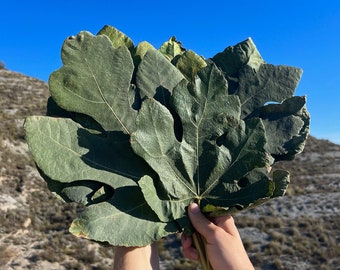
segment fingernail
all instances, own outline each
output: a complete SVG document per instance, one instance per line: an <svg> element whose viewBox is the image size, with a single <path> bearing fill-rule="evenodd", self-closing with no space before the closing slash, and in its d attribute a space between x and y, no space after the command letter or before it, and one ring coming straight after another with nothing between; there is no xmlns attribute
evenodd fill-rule
<svg viewBox="0 0 340 270"><path fill-rule="evenodd" d="M200 211L199 206L195 203L191 203L190 206L190 212L194 214L196 214Z"/></svg>

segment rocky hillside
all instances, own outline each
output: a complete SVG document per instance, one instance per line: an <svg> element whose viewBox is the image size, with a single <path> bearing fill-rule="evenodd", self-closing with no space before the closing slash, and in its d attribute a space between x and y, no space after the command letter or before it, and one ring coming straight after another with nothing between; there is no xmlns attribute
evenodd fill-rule
<svg viewBox="0 0 340 270"><path fill-rule="evenodd" d="M24 140L23 123L25 116L43 114L48 95L48 87L44 82L0 68L0 269L112 269L114 248L100 245L86 240L76 238L68 233L68 226L80 208L73 204L63 204L51 195L35 168ZM260 207L237 214L235 218L248 252L257 269L340 269L340 250L339 246L340 228L339 200L340 160L340 145L310 137L304 152L293 161L279 164L278 167L289 169L292 175L292 182L286 196L272 201ZM162 262L162 269L199 269L197 264L189 262L181 257L178 236L167 238L159 244Z"/></svg>

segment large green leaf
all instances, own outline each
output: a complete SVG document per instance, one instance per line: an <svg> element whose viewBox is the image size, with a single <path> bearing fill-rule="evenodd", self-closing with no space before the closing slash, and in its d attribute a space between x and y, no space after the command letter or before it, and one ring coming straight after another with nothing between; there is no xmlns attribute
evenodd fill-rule
<svg viewBox="0 0 340 270"><path fill-rule="evenodd" d="M178 141L173 130L174 122L172 115L164 106L152 99L145 101L137 118L137 131L131 135L131 142L133 149L159 174L159 179L153 180L149 177L143 177L139 182L145 198L161 220L166 221L177 219L185 215L185 209L190 201L197 200L204 204L212 204L230 208L236 204L246 207L256 199L270 197L273 191L271 182L268 178L258 174L249 174L254 168L269 166L271 162L264 148L266 143L264 127L260 119L255 119L245 122L240 119L240 104L237 96L228 94L226 82L221 72L214 65L210 65L199 72L194 84L182 82L174 91L172 98L172 105L182 120L183 130L183 136L182 141ZM251 178L240 186L240 181L246 177Z"/></svg>
<svg viewBox="0 0 340 270"><path fill-rule="evenodd" d="M238 95L242 104L242 118L246 117L250 114L257 108L268 102L280 102L292 96L294 93L302 73L301 69L285 66L277 66L266 64L262 64L257 71L247 66L240 70L238 80L239 80L238 87L234 93L234 94Z"/></svg>
<svg viewBox="0 0 340 270"><path fill-rule="evenodd" d="M147 172L152 173L144 161L133 153L129 143L129 138L124 134L108 134L104 136L93 134L78 124L69 119L45 117L30 117L26 119L25 127L30 150L51 191L56 193L65 201L73 201L89 206L73 223L70 229L75 235L98 241L108 242L113 245L145 245L180 229L176 222L164 223L159 220L146 203L135 181ZM137 230L132 231L128 224L133 224ZM111 224L115 224L112 232ZM118 232L115 228L121 228Z"/></svg>
<svg viewBox="0 0 340 270"><path fill-rule="evenodd" d="M298 68L287 66L276 66L265 63L252 40L250 38L234 46L227 47L223 52L217 54L211 59L225 74L230 86L229 93L238 95L242 105L242 118L246 117L250 114L257 108L268 102L281 102L293 95L301 77L302 70Z"/></svg>
<svg viewBox="0 0 340 270"><path fill-rule="evenodd" d="M133 152L129 143L129 137L121 132L108 133L104 136L94 134L68 118L54 118L48 117L34 116L27 118L25 125L26 137L30 150L37 165L45 174L52 179L65 183L81 180L95 180L110 185L115 188L128 185L136 185L136 181L148 171L144 161L136 156Z"/></svg>
<svg viewBox="0 0 340 270"><path fill-rule="evenodd" d="M284 195L289 181L289 173L281 170L273 172L271 180L270 167L278 160L291 159L302 150L309 131L309 115L305 105L305 97L292 97L301 74L301 69L266 64L250 39L228 48L207 61L192 51L187 51L173 38L163 44L159 51L147 42L142 42L135 47L131 39L111 26L106 26L95 36L85 31L65 41L62 50L63 67L51 74L49 82L51 94L47 108L47 117L28 117L25 124L28 145L41 175L47 183L50 190L65 202L73 201L84 205L85 209L72 224L70 230L75 235L116 245L137 246L149 244L169 234L181 230L189 224L186 214L186 208L191 201L199 202L203 211L212 216L236 212L262 203L271 198Z"/></svg>
<svg viewBox="0 0 340 270"><path fill-rule="evenodd" d="M180 71L167 60L161 53L154 49L149 49L145 54L138 68L138 71L136 77L137 82L137 86L140 90L142 98L147 97L153 97L162 103L162 104L167 105L170 97L175 86L184 78Z"/></svg>
<svg viewBox="0 0 340 270"><path fill-rule="evenodd" d="M74 235L103 242L107 242L112 245L129 246L141 246L151 244L156 239L160 239L167 235L177 232L180 229L175 221L166 223L160 222L158 218L146 203L138 187L131 188L121 188L117 189L115 195L107 201L89 206L77 219L75 219L71 225L70 230Z"/></svg>
<svg viewBox="0 0 340 270"><path fill-rule="evenodd" d="M130 84L134 68L131 55L127 48L122 46L115 49L106 35L93 36L87 32L81 32L77 36L67 39L64 44L62 51L63 67L57 71L51 74L49 81L50 91L53 98L59 106L68 111L86 114L94 118L107 131L122 131L128 134L134 130L135 126L135 119L136 111L131 107L134 101L135 93Z"/></svg>

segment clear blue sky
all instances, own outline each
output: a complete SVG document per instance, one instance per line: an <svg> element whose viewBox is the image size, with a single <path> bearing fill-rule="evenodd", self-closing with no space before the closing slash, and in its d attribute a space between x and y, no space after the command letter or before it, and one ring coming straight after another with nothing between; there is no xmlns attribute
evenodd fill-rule
<svg viewBox="0 0 340 270"><path fill-rule="evenodd" d="M47 81L50 73L61 66L60 51L64 39L83 30L87 30L95 34L106 24L114 26L129 36L137 44L145 39L157 47L174 35L182 42L185 48L190 49L207 58L251 36L265 61L272 64L282 64L299 67L305 71L295 95L307 95L307 105L311 115L311 135L340 143L340 0L314 1L300 0L241 1L215 0L205 1L144 1L140 0L120 1L74 1L70 0L50 1L12 1L1 2L0 45L0 61L4 62L7 69L19 72Z"/></svg>

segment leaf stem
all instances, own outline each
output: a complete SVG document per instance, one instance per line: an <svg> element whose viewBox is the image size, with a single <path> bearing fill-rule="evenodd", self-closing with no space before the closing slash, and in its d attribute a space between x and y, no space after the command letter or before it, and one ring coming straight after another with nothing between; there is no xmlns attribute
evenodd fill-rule
<svg viewBox="0 0 340 270"><path fill-rule="evenodd" d="M206 242L205 238L196 231L196 232L193 233L193 239L194 245L197 250L199 254L199 257L202 268L202 270L213 270L211 266L208 258L206 252L206 247L205 249L206 243Z"/></svg>
<svg viewBox="0 0 340 270"><path fill-rule="evenodd" d="M206 240L201 234L196 231L193 234L193 243L199 254L199 259L201 264L202 270L213 270L210 264L209 260L207 256L206 249ZM198 198L197 202L199 206L200 204L200 198Z"/></svg>

